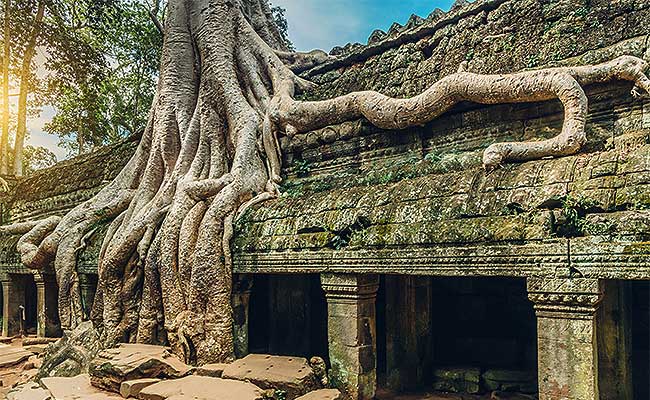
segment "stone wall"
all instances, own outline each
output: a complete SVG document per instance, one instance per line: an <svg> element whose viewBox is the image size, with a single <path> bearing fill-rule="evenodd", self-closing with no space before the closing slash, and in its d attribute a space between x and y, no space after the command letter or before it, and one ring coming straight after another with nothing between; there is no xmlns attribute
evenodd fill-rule
<svg viewBox="0 0 650 400"><path fill-rule="evenodd" d="M488 286L466 294L450 291L454 283L438 286L427 275L453 277L506 277L526 278L527 293L520 287L494 295L494 309L510 296L522 314L535 312L536 327L505 324L523 330L509 341L521 358L519 368L526 373L534 359L524 339L536 328L540 395L541 400L603 398L625 398L621 393L631 386L628 367L621 362L630 352L626 337L636 355L648 353L642 341L649 334L643 318L620 319L621 310L647 310L638 304L647 287L630 291L620 280L650 280L650 100L632 98L629 83L614 82L586 87L590 104L586 145L577 155L505 165L487 176L481 167L481 153L491 142L545 139L559 134L564 111L558 101L486 106L463 103L428 124L399 131L384 131L359 120L280 139L284 163L282 197L250 209L237 223L233 245L235 274L288 274L265 278L268 284L236 291L236 337L239 350L259 339L246 337L249 321L255 330L268 328L272 331L260 341L267 351L286 352L296 334L285 326L297 316L314 339L326 329L332 382L350 398L367 400L376 394L378 356L383 358L388 385L407 387L409 376L423 377L435 359L435 339L431 335L436 307L452 304L447 311L486 306L477 300L491 291ZM397 97L413 96L466 61L470 72L495 73L550 66L595 63L626 54L650 59L650 5L647 1L479 0L473 3L458 2L449 13L435 12L425 20L413 16L405 27L394 25L388 33L375 32L368 45L350 45L335 51L340 57L303 74L321 87L303 95L303 99L323 99L357 90L372 89ZM1 198L4 222L16 222L62 213L94 194L120 170L135 149L135 139L60 164L12 184L12 192ZM0 237L0 267L3 277L5 315L13 315L14 304L5 300L18 288L9 275L31 273L22 268L14 249L18 237ZM86 300L92 297L97 255L105 227L98 226L87 248L79 253L81 286ZM464 340L484 341L485 346L509 347L504 335L495 338L479 333L466 336L450 334L464 325L457 315L447 315L454 326L438 337L458 354ZM443 364L438 380L505 384L501 374L476 369L476 365L458 372ZM320 345L297 340L296 354L307 355ZM649 372L637 356L632 362L632 376ZM310 319L327 308L327 327ZM273 324L253 321L265 313L274 313ZM644 396L638 377L632 377L637 396ZM509 365L489 365L497 372ZM467 362L486 364L485 357Z"/></svg>
<svg viewBox="0 0 650 400"><path fill-rule="evenodd" d="M402 273L416 268L421 273L448 275L503 275L526 276L538 274L575 274L570 265L586 277L650 279L650 271L644 260L650 249L646 246L649 197L647 153L650 149L650 101L630 97L631 84L615 82L587 88L590 104L586 147L575 156L510 164L487 176L481 168L482 149L497 141L545 139L560 133L563 112L559 102L486 106L463 103L424 126L398 131L385 131L358 120L281 140L287 179L283 185L284 197L251 210L238 224L234 247L237 272L351 270ZM413 18L406 28L394 27L388 38L376 33L368 46L347 46L345 56L304 74L322 85L304 98L322 99L356 90L374 89L400 98L417 94L438 78L455 71L460 63L467 60L470 72L509 72L528 68L601 62L623 54L648 57L650 3L639 1L492 1L455 6L449 14L434 13L427 21Z"/></svg>

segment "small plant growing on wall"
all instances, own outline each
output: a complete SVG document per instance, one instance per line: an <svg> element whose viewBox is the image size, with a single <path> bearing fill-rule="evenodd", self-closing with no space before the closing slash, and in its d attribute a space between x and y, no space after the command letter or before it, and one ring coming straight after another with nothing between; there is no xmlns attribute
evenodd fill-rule
<svg viewBox="0 0 650 400"><path fill-rule="evenodd" d="M561 200L561 208L558 213L554 213L555 219L553 224L555 233L559 236L564 237L577 237L584 236L588 226L586 216L589 211L595 208L596 204L593 200L582 196L577 197L568 195Z"/></svg>

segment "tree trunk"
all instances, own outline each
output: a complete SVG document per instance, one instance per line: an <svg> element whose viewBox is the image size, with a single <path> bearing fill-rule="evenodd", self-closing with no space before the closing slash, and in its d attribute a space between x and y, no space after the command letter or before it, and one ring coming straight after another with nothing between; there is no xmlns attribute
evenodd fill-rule
<svg viewBox="0 0 650 400"><path fill-rule="evenodd" d="M35 53L37 40L40 34L45 9L45 5L44 1L40 1L38 5L38 9L34 19L32 32L24 54L21 75L20 90L18 104L18 113L17 130L15 139L14 154L14 174L17 176L23 176L23 152L26 133L27 107L27 99L30 88L30 71L33 58Z"/></svg>
<svg viewBox="0 0 650 400"><path fill-rule="evenodd" d="M5 3L4 28L4 43L3 66L3 108L2 112L3 116L2 125L2 132L0 138L0 174L7 174L9 161L9 149L8 145L9 139L9 120L10 116L9 109L9 74L10 52L10 0L6 0Z"/></svg>
<svg viewBox="0 0 650 400"><path fill-rule="evenodd" d="M233 358L230 240L233 234L233 222L251 205L277 196L281 161L277 135L312 129L362 116L381 127L391 129L426 123L459 101L468 100L484 103L534 101L559 97L566 107L563 134L547 142L499 144L486 150L485 167L496 167L500 162L576 152L583 140L587 98L579 85L616 78L632 80L647 91L650 82L643 72L647 64L636 58L626 56L598 66L543 70L503 76L475 75L462 70L432 85L430 89L412 99L395 100L374 92L355 93L322 102L293 101L294 93L311 85L298 77L278 57L299 59L302 66L306 57L286 57L286 48L273 22L267 0L169 0L158 86L146 127L137 150L120 174L92 199L76 207L63 218L49 218L38 223L9 228L26 232L17 244L24 264L39 270L54 261L59 289L59 315L64 330L76 327L83 319L76 266L77 251L83 247L88 231L103 221L111 221L99 253L99 284L91 317L107 346L120 342L166 343L189 363L223 362Z"/></svg>

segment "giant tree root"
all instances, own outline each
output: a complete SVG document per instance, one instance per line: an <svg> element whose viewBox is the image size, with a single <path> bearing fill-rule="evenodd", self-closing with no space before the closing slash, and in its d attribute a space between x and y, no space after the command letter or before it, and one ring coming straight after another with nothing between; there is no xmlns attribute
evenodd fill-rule
<svg viewBox="0 0 650 400"><path fill-rule="evenodd" d="M252 205L277 196L281 173L281 156L277 135L289 135L361 117L382 128L396 129L425 124L462 100L488 104L538 101L558 98L565 105L565 119L561 135L542 142L492 144L483 155L487 170L502 163L575 153L585 141L584 128L588 103L581 85L616 79L631 80L642 90L650 90L645 61L630 56L593 66L549 69L506 75L480 75L462 71L444 78L420 95L410 99L393 99L375 92L357 92L325 101L307 102L293 100L296 92L309 88L311 84L297 77L277 55L290 62L310 62L319 57L289 57L270 18L267 0L169 0L159 83L146 128L135 154L117 177L93 198L78 206L58 221L52 219L31 225L18 225L13 231L26 231L19 246L24 264L32 268L43 268L53 261L59 286L59 314L64 329L73 329L84 320L77 281L76 257L86 234L102 221L112 221L103 242L98 265L99 283L91 318L101 333L102 346L131 341L166 343L188 363L222 362L233 358L230 240L233 234L233 221Z"/></svg>

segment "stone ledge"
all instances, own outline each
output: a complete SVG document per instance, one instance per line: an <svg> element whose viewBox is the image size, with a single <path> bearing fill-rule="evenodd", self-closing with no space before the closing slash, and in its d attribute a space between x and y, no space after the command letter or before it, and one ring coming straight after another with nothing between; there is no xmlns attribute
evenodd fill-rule
<svg viewBox="0 0 650 400"><path fill-rule="evenodd" d="M601 279L650 279L650 247L637 254L612 252L614 244L593 244L589 254L569 256L568 240L558 240L535 244L502 246L491 245L442 247L422 249L401 249L342 251L333 250L244 253L234 254L234 273L299 273L346 272L392 274L408 274L442 276L498 276L521 277L569 277L575 274L586 278Z"/></svg>

